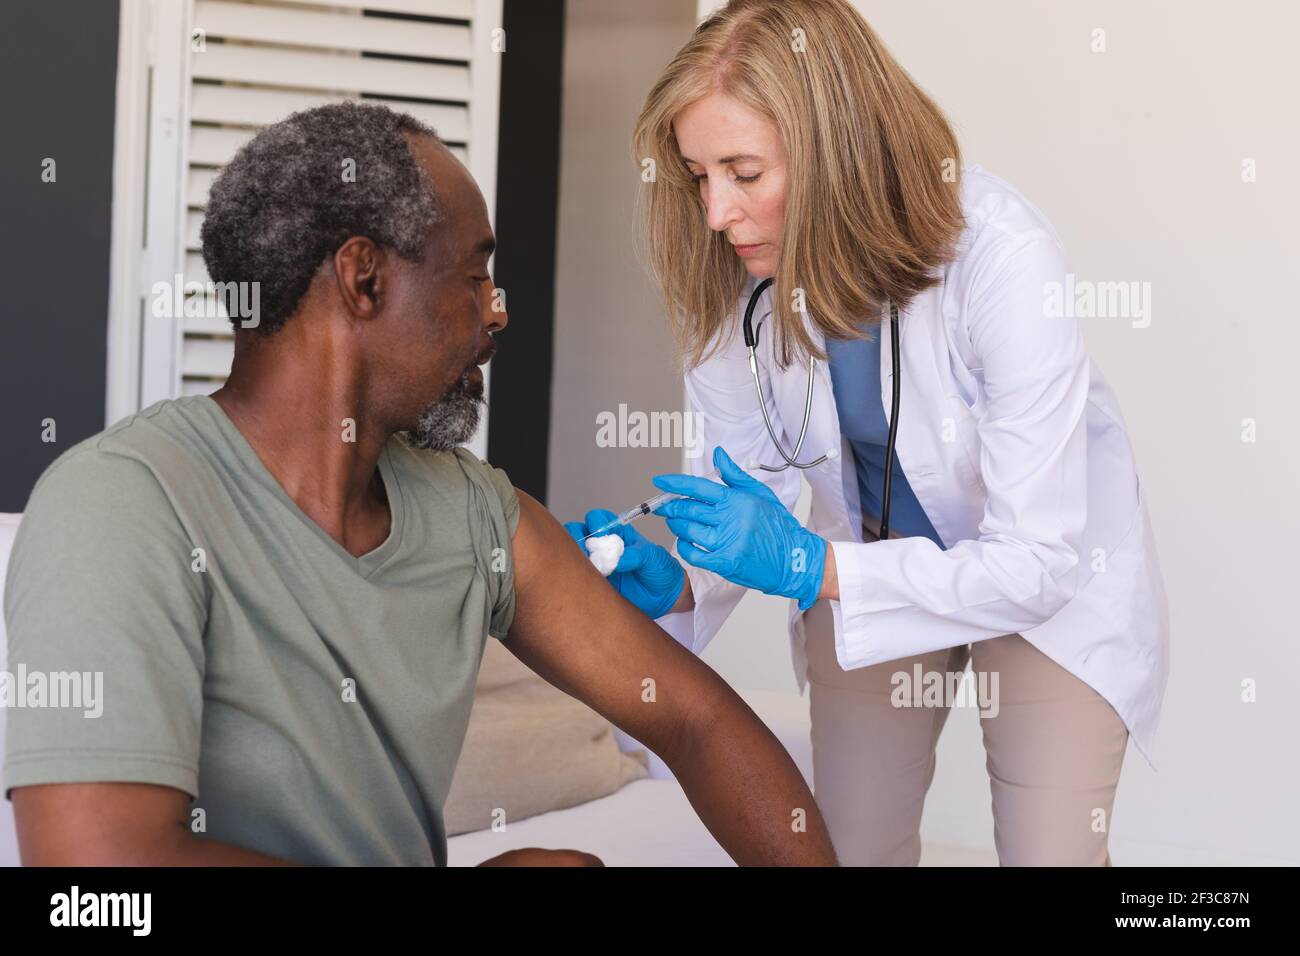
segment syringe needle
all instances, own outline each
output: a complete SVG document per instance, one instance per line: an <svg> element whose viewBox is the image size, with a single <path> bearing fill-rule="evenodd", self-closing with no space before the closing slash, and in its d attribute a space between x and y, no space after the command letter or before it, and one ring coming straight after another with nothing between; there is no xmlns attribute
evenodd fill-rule
<svg viewBox="0 0 1300 956"><path fill-rule="evenodd" d="M679 493L663 492L638 504L610 522L584 536L582 540L592 537L605 534L620 526L629 524L652 512L657 507L670 501L676 500L685 496ZM719 472L716 468L701 477L707 479L718 479Z"/></svg>

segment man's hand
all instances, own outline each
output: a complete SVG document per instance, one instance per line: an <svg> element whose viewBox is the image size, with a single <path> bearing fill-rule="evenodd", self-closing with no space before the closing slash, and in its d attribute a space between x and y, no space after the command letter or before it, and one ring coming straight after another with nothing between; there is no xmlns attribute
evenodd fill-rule
<svg viewBox="0 0 1300 956"><path fill-rule="evenodd" d="M519 492L520 518L513 545L517 610L505 646L547 681L585 703L656 752L669 765L699 815L722 846L740 864L835 865L836 859L824 821L802 776L778 740L721 678L609 587L558 521L525 492Z"/></svg>
<svg viewBox="0 0 1300 956"><path fill-rule="evenodd" d="M508 851L483 861L478 867L604 867L603 862L593 854L571 849L549 849L530 847Z"/></svg>

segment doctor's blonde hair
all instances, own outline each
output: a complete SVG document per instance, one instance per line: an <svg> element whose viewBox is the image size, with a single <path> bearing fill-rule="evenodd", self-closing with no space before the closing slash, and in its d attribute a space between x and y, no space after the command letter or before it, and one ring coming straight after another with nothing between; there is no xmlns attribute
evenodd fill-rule
<svg viewBox="0 0 1300 956"><path fill-rule="evenodd" d="M676 341L690 366L697 365L723 342L722 327L732 317L748 275L723 233L708 228L699 189L682 160L672 120L688 105L716 90L775 122L788 156L784 227L773 297L776 356L783 367L796 355L824 358L794 307L794 290L802 288L809 319L831 338L862 337L857 325L878 323L886 300L901 309L938 279L937 268L950 260L963 224L959 194L960 152L944 114L898 64L848 0L733 0L701 23L649 92L633 134L637 162L654 159L654 181L644 184L639 203L648 265L663 295Z"/></svg>

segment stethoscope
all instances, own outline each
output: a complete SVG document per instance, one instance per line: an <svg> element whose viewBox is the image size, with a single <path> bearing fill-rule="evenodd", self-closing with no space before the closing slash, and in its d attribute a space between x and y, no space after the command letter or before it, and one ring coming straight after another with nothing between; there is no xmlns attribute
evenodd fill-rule
<svg viewBox="0 0 1300 956"><path fill-rule="evenodd" d="M776 434L771 423L761 385L756 354L758 336L752 327L752 315L759 297L775 280L770 277L759 282L750 297L743 321L744 340L749 353L749 365L766 428L772 442L786 463L780 466L758 465L763 471L780 472L791 466L801 470L812 468L828 460L831 454L825 454L809 463L796 460L803 444L810 418L813 397L815 360L810 354L805 407L802 424L797 443L792 453L787 454ZM892 412L890 417L884 473L879 540L888 540L892 476L900 402L899 349L899 333L897 307L891 304L891 358L893 375L892 388Z"/></svg>

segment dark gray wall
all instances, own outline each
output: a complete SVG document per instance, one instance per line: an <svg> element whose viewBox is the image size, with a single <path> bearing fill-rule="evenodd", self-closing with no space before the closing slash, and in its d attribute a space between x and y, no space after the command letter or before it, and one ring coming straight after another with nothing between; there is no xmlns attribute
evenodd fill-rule
<svg viewBox="0 0 1300 956"><path fill-rule="evenodd" d="M514 485L546 504L549 499L547 460L551 405L555 311L555 267L565 16L565 0L504 0L503 19L509 54L502 57L495 223L497 249L493 265L495 284L506 291L509 324L498 338L499 350L492 362L488 427L488 461L506 471Z"/></svg>
<svg viewBox="0 0 1300 956"><path fill-rule="evenodd" d="M2 297L3 343L0 347L0 512L21 512L38 475L61 452L104 427L111 197L118 20L117 0L44 0L5 4L0 40L0 88L4 88L3 146L0 150L0 291ZM43 443L41 421L55 419L57 442ZM56 182L42 182L42 161L55 159Z"/></svg>

